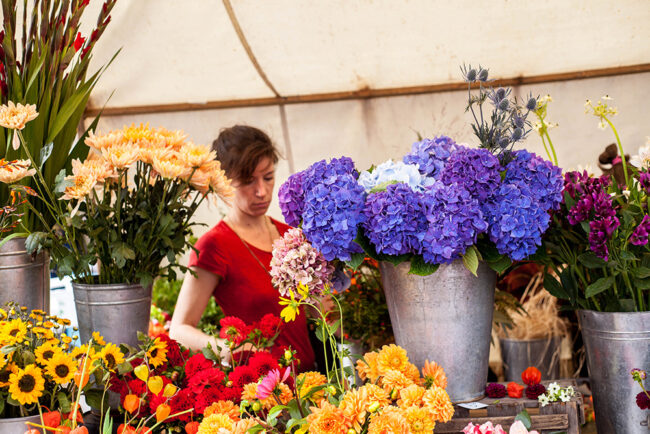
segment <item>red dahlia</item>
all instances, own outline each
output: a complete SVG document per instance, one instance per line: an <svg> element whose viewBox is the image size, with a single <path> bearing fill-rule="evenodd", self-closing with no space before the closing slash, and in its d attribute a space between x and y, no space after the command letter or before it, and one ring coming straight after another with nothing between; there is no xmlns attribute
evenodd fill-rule
<svg viewBox="0 0 650 434"><path fill-rule="evenodd" d="M202 353L198 353L191 357L190 357L185 366L185 370L186 376L189 379L199 372L213 367L214 366L213 362L205 358Z"/></svg>
<svg viewBox="0 0 650 434"><path fill-rule="evenodd" d="M501 398L505 397L507 392L505 386L501 384L497 383L491 383L486 386L485 392L488 398Z"/></svg>
<svg viewBox="0 0 650 434"><path fill-rule="evenodd" d="M241 343L248 335L249 330L247 326L244 321L239 318L233 316L229 316L224 318L220 321L221 328L220 333L220 338L229 340L237 344Z"/></svg>
<svg viewBox="0 0 650 434"><path fill-rule="evenodd" d="M645 392L640 392L636 397L636 402L638 407L642 410L650 409L650 397L649 399Z"/></svg>
<svg viewBox="0 0 650 434"><path fill-rule="evenodd" d="M258 378L256 372L252 370L249 366L237 366L229 376L229 381L232 381L233 385L242 388L249 383L257 382Z"/></svg>
<svg viewBox="0 0 650 434"><path fill-rule="evenodd" d="M269 372L273 369L279 369L279 365L276 358L268 352L264 351L261 351L254 354L250 359L248 365L259 377L265 376Z"/></svg>
<svg viewBox="0 0 650 434"><path fill-rule="evenodd" d="M526 396L530 399L536 400L540 395L546 392L546 390L545 386L540 383L539 383L527 387L525 391Z"/></svg>
<svg viewBox="0 0 650 434"><path fill-rule="evenodd" d="M262 317L259 323L259 328L261 332L263 337L269 339L273 338L279 329L283 321L278 317L272 314L267 314Z"/></svg>
<svg viewBox="0 0 650 434"><path fill-rule="evenodd" d="M205 387L216 386L222 383L226 375L218 368L210 368L199 372L189 379L188 385L194 394L198 394L202 392Z"/></svg>

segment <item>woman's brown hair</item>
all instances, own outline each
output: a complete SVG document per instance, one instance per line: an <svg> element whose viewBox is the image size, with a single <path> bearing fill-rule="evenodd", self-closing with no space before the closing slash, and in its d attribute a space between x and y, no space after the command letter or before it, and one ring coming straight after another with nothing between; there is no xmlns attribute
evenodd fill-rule
<svg viewBox="0 0 650 434"><path fill-rule="evenodd" d="M239 182L244 183L250 182L252 175L260 161L265 158L269 158L275 165L279 159L279 154L268 135L262 131L253 127L242 125L237 125L221 130L219 135L212 145L212 149L216 151L218 160L219 160L223 169L228 177Z"/></svg>

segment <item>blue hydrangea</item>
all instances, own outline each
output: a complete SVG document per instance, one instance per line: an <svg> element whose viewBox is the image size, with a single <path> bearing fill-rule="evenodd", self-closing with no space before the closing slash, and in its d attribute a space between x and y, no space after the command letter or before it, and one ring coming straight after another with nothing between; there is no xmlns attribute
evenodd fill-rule
<svg viewBox="0 0 650 434"><path fill-rule="evenodd" d="M421 253L426 262L435 264L450 263L465 253L467 247L474 245L479 234L484 232L489 228L479 203L464 186L457 184L446 185L439 182L430 188L423 196L426 217L428 221L428 227L423 240Z"/></svg>
<svg viewBox="0 0 650 434"><path fill-rule="evenodd" d="M406 183L390 184L385 191L369 194L366 200L364 211L366 220L363 224L364 232L374 246L377 252L390 255L397 255L409 253L420 253L421 245L427 226L422 199L423 193L412 190Z"/></svg>
<svg viewBox="0 0 650 434"><path fill-rule="evenodd" d="M419 142L413 143L411 152L403 157L404 163L411 164L417 164L419 168L420 173L428 177L437 178L444 167L446 162L454 151L462 147L461 145L457 145L455 141L447 136L442 135L432 139L425 139Z"/></svg>
<svg viewBox="0 0 650 434"><path fill-rule="evenodd" d="M542 235L548 227L550 222L550 215L541 205L530 188L525 183L503 183L496 191L491 203L486 207L490 226L489 233L490 240L496 245L499 253L508 255L512 260L522 260L535 253L541 244Z"/></svg>
<svg viewBox="0 0 650 434"><path fill-rule="evenodd" d="M443 183L448 185L457 184L469 191L473 198L475 198L482 204L486 203L498 187L501 181L500 173L501 167L499 160L488 149L481 149L467 148L463 147L452 153L442 171L440 178Z"/></svg>
<svg viewBox="0 0 650 434"><path fill-rule="evenodd" d="M288 225L296 227L299 226L302 220L302 213L304 206L304 193L303 186L306 173L304 170L293 174L280 186L278 193L279 201L279 205L285 220Z"/></svg>
<svg viewBox="0 0 650 434"><path fill-rule="evenodd" d="M506 166L507 171L504 182L509 183L526 184L530 189L533 195L540 203L544 210L558 209L562 200L562 193L564 185L561 169L533 153L530 153L525 150L513 151L513 159Z"/></svg>
<svg viewBox="0 0 650 434"><path fill-rule="evenodd" d="M424 191L425 187L432 184L435 180L422 176L418 170L418 165L406 164L400 161L396 162L389 160L374 168L372 171L365 171L360 173L358 183L363 186L366 192L370 192L375 187L394 181L405 183L413 190Z"/></svg>
<svg viewBox="0 0 650 434"><path fill-rule="evenodd" d="M363 209L365 201L365 191L357 182L355 169L351 159L344 157L339 159L334 159L329 163L322 161L316 163L306 170L303 186L304 192L304 208L302 214L303 224L302 228L305 235L315 248L321 252L326 260L330 261L336 258L343 260L349 260L352 253L361 252L361 248L353 241L356 237L358 225L365 220Z"/></svg>

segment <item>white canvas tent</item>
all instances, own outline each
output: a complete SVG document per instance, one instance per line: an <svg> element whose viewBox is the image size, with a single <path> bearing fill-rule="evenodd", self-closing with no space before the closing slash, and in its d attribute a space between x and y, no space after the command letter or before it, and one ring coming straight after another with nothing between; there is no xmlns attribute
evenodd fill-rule
<svg viewBox="0 0 650 434"><path fill-rule="evenodd" d="M497 0L490 2L471 0L323 0L319 1L275 0L119 0L112 14L112 21L93 53L95 69L104 63L121 47L121 53L103 76L92 97L88 119L107 103L99 128L104 131L136 122L185 130L195 142L210 144L221 128L241 122L262 128L272 136L286 159L279 164L277 186L293 171L300 170L319 159L346 155L352 157L360 170L406 153L418 136L448 135L461 142L474 143L459 67L464 61L489 67L492 76L514 86L515 95L553 95L548 117L561 125L551 132L558 151L560 165L566 168L589 164L596 169L597 154L614 139L612 132L597 129L597 119L584 114L584 100L609 94L621 113L614 119L627 152L633 155L649 134L650 70L650 2L646 0L550 0L543 2ZM198 219L211 225L219 219L214 209L200 211ZM540 138L532 133L524 146L543 155ZM94 17L102 2L92 0L86 16ZM92 29L92 19L86 19L86 36ZM280 218L277 203L270 213Z"/></svg>

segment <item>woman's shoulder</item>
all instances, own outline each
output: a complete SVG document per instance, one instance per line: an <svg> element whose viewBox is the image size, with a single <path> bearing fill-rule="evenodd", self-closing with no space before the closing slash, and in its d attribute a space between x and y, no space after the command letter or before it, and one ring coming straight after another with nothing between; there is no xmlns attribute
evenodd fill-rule
<svg viewBox="0 0 650 434"><path fill-rule="evenodd" d="M227 224L222 220L202 235L199 238L195 246L200 250L201 246L206 247L206 246L213 247L229 243L234 234Z"/></svg>

